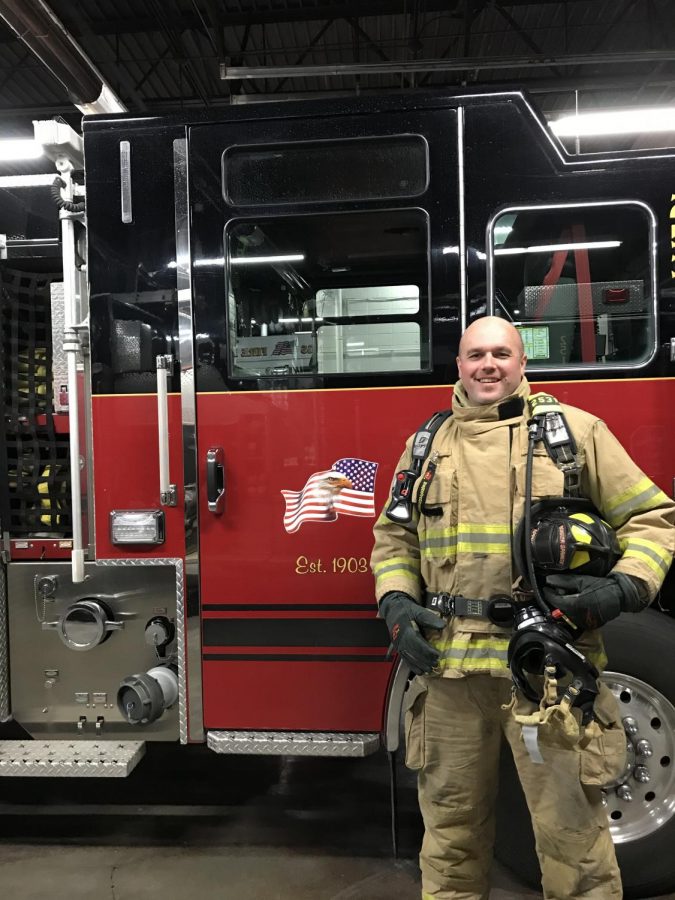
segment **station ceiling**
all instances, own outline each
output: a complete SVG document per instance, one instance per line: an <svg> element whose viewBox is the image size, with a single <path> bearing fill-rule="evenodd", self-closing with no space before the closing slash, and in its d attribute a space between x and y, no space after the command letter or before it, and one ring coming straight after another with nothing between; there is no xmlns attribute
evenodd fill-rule
<svg viewBox="0 0 675 900"><path fill-rule="evenodd" d="M227 0L21 0L21 4L0 2L0 8L36 5L57 18L71 42L81 48L131 112L158 114L191 108L213 109L232 103L442 87L526 88L546 115L620 106L672 104L675 100L675 4L670 0L538 0L360 0ZM75 123L80 120L63 83L43 65L4 20L0 18L0 125L5 132L29 128L31 119L58 114Z"/></svg>

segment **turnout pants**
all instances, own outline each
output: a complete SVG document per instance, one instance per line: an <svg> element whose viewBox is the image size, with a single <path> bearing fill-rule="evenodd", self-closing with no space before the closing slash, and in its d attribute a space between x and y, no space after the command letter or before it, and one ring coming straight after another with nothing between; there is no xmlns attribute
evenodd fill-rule
<svg viewBox="0 0 675 900"><path fill-rule="evenodd" d="M532 819L546 900L606 900L622 897L621 881L599 786L607 779L602 771L604 746L590 747L588 761L583 758L584 751L542 738L538 744L545 764L533 763L522 739L522 729L509 710L502 709L511 699L511 680L478 674L462 678L418 677L410 687L406 725L406 764L418 772L419 803L426 827L420 857L424 900L489 900L489 876L494 840L494 814L502 733L510 745ZM626 744L618 713L610 726L613 749ZM603 688L602 709L616 709L611 692ZM613 761L614 774L622 762Z"/></svg>

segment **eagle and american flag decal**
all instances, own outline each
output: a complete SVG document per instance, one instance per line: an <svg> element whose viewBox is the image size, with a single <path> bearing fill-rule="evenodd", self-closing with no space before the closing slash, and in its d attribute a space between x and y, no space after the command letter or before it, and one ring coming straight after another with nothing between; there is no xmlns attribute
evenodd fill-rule
<svg viewBox="0 0 675 900"><path fill-rule="evenodd" d="M287 533L294 533L304 524L310 522L329 522L336 521L339 515L366 517L375 517L374 495L376 474L378 463L356 458L342 458L335 462L330 469L317 472L312 474L301 491L281 490L286 505L283 523Z"/></svg>

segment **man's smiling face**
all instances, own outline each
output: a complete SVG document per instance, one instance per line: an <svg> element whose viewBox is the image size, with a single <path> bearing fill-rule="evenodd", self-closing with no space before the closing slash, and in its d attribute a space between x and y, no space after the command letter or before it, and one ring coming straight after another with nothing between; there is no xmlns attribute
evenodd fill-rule
<svg viewBox="0 0 675 900"><path fill-rule="evenodd" d="M516 390L524 374L527 359L524 353L519 332L509 323L496 317L484 317L473 322L461 338L457 361L460 379L471 402L478 405L486 405L500 400Z"/></svg>

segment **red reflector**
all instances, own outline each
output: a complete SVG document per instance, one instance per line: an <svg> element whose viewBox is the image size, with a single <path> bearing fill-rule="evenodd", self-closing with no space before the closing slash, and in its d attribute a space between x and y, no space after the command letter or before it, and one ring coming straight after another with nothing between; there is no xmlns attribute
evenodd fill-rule
<svg viewBox="0 0 675 900"><path fill-rule="evenodd" d="M627 303L630 298L630 293L628 288L609 288L604 291L604 303Z"/></svg>

